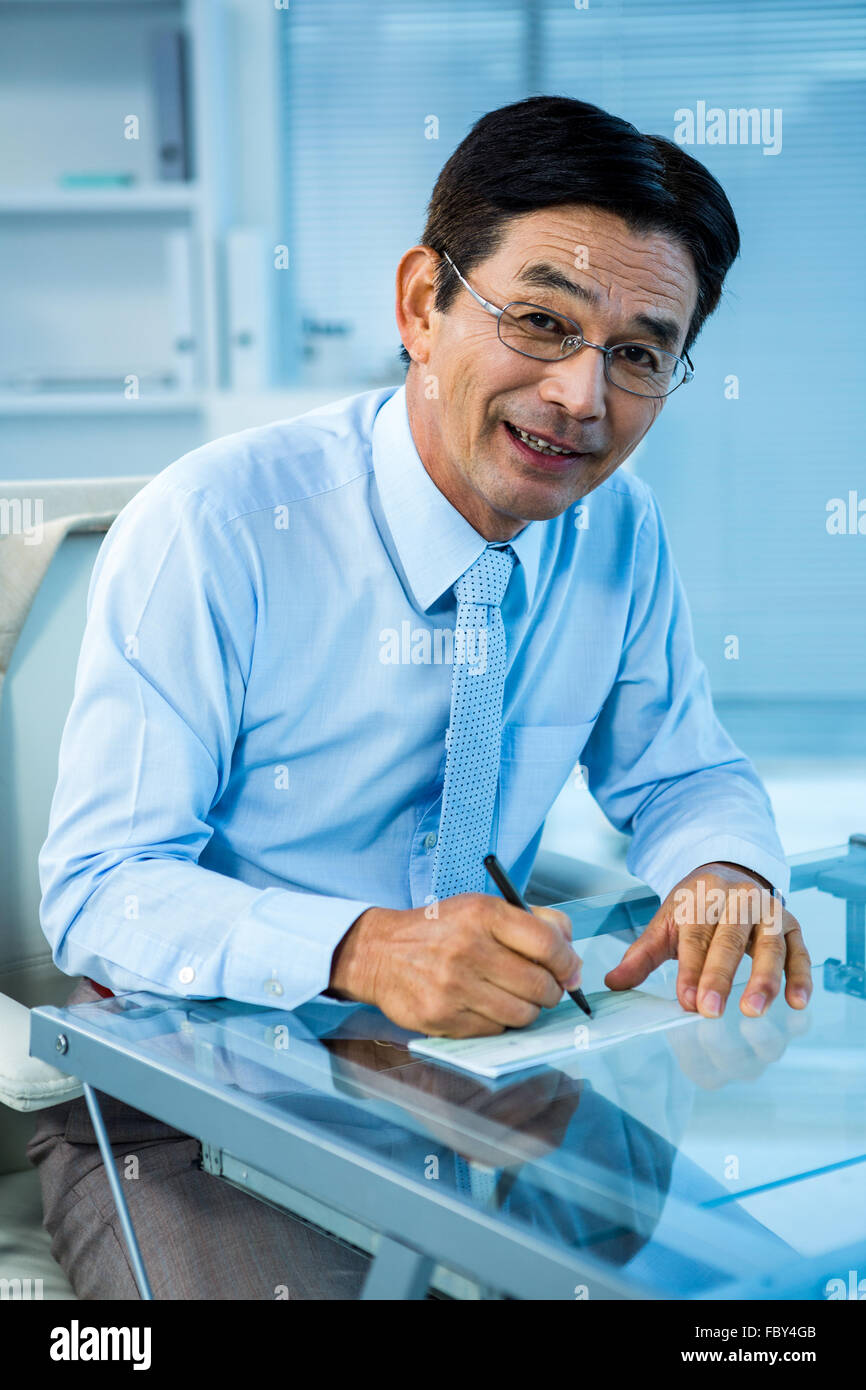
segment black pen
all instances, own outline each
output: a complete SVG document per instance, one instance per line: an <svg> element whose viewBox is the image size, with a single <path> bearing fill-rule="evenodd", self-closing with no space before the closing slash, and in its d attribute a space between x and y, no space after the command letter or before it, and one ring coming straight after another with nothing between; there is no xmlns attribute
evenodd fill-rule
<svg viewBox="0 0 866 1390"><path fill-rule="evenodd" d="M483 860L486 870L507 901L512 905L531 913L531 909L519 893L494 854L488 854ZM581 989L566 990L570 997L588 1016L592 1018L592 1012L587 1000Z"/></svg>

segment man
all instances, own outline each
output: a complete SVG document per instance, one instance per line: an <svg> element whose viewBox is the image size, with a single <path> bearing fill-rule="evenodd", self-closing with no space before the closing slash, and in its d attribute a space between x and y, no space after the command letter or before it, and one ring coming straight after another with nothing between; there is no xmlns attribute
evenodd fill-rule
<svg viewBox="0 0 866 1390"><path fill-rule="evenodd" d="M62 970L86 977L74 998L95 998L91 985L294 1007L318 995L375 1004L401 1027L461 1037L527 1025L581 979L563 913L524 914L487 889L482 856L493 848L521 889L526 885L548 810L579 759L602 810L632 838L628 866L661 896L661 908L606 981L612 990L636 986L664 959L677 958L679 1002L712 1018L723 1010L744 951L753 959L740 1011L760 1016L783 985L789 1006L805 1007L812 984L799 924L779 903L759 911L760 889L787 891L789 877L766 794L752 767L718 724L656 500L648 485L620 469L691 369L689 353L739 247L735 217L717 181L680 148L580 102L538 96L484 116L441 170L421 240L398 263L395 312L409 367L404 388L366 392L303 416L215 441L167 467L122 512L99 553L48 838L41 854L44 928ZM158 1297L267 1297L291 1275L297 1296L347 1296L364 1268L293 1222L197 1172L188 1137L138 1118L158 1160L133 1195L146 1229L167 1212L184 1237L157 1268ZM82 1157L83 1101L43 1119L30 1154L40 1165L55 1253L85 1296L134 1296L97 1157ZM215 1226L234 1243L233 1291L206 1261ZM80 1223L81 1193L91 1184L104 1240Z"/></svg>

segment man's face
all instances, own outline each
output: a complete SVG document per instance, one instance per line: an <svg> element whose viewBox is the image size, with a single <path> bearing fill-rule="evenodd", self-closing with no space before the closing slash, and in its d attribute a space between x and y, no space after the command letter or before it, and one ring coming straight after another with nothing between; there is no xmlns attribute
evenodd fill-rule
<svg viewBox="0 0 866 1390"><path fill-rule="evenodd" d="M603 482L633 451L660 412L661 400L629 394L606 380L603 354L586 345L566 360L540 361L512 352L498 339L496 318L479 305L462 284L445 315L433 309L432 273L437 259L431 251L415 247L404 256L398 276L398 315L404 340L415 362L406 382L411 429L422 460L437 486L480 533L490 540L510 539L530 520L554 518ZM679 354L696 304L697 281L691 255L673 238L662 233L634 234L616 214L577 204L534 212L509 222L499 249L465 276L474 289L498 308L515 299L535 303L576 320L586 340L608 347L625 341L649 343ZM537 453L514 437L512 426L576 451L569 457ZM577 292L545 286L527 278L541 264L571 280ZM669 340L658 335L667 327Z"/></svg>

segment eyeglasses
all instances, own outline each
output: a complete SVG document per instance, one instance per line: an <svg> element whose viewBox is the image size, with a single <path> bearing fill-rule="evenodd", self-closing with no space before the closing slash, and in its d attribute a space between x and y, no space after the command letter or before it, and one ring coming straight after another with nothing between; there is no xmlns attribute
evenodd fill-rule
<svg viewBox="0 0 866 1390"><path fill-rule="evenodd" d="M483 298L465 279L447 253L442 253L473 298L488 312L496 316L498 336L505 346L527 357L545 361L563 360L586 346L603 352L605 377L610 383L631 394L659 399L667 396L694 377L694 368L687 354L680 357L645 343L625 342L609 348L586 341L577 322L536 304L513 301L500 308Z"/></svg>

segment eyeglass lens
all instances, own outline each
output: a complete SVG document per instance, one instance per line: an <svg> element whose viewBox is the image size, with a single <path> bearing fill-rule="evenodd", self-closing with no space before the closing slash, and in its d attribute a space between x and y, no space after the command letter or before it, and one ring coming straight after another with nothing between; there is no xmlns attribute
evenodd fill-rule
<svg viewBox="0 0 866 1390"><path fill-rule="evenodd" d="M502 312L499 321L499 335L504 344L520 353L542 360L556 360L572 354L576 349L573 339L581 334L575 322L537 305L515 302ZM605 354L606 376L612 383L632 393L657 397L667 395L683 381L686 369L682 359L649 344L637 343L621 343Z"/></svg>

